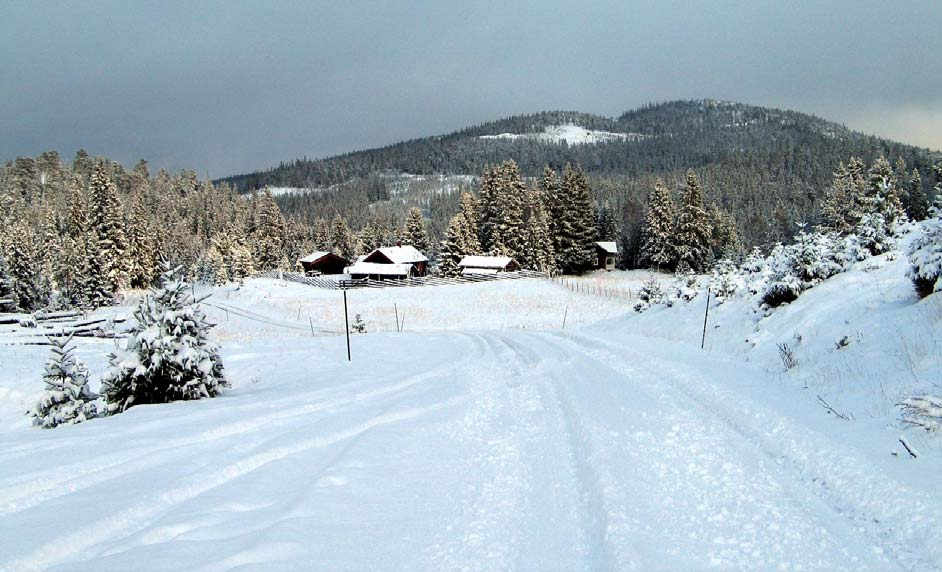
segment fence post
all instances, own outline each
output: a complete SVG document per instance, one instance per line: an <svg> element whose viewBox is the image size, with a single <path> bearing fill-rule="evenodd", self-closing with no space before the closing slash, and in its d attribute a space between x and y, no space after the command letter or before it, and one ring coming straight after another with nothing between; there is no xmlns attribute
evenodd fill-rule
<svg viewBox="0 0 942 572"><path fill-rule="evenodd" d="M564 317L562 325L562 330L565 330L566 322L568 315L568 304L565 308L564 315Z"/></svg>
<svg viewBox="0 0 942 572"><path fill-rule="evenodd" d="M347 346L348 362L352 360L351 356L350 341L350 335L348 314L347 293L347 289L343 288L344 307L345 319L345 329Z"/></svg>
<svg viewBox="0 0 942 572"><path fill-rule="evenodd" d="M703 349L705 344L705 336L707 327L707 323L709 310L709 306L711 290L708 286L706 302L706 307L704 320L702 337L701 344L701 349Z"/></svg>
<svg viewBox="0 0 942 572"><path fill-rule="evenodd" d="M394 303L394 308L396 324L396 331L399 332L401 331L400 328L398 313L397 303Z"/></svg>

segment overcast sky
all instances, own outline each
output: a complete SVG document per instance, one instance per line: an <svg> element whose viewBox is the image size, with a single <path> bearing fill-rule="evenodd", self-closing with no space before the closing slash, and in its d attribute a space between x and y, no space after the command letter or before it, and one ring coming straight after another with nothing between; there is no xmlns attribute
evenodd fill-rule
<svg viewBox="0 0 942 572"><path fill-rule="evenodd" d="M245 172L302 156L319 157L452 130L509 115L552 109L576 110L614 116L645 103L684 98L717 98L795 109L845 123L851 128L942 150L942 5L939 1L799 0L599 2L434 0L426 2L287 1L102 1L66 2L6 0L0 8L0 161L55 148L68 160L79 147L130 164L143 157L155 168L191 168L213 177Z"/></svg>

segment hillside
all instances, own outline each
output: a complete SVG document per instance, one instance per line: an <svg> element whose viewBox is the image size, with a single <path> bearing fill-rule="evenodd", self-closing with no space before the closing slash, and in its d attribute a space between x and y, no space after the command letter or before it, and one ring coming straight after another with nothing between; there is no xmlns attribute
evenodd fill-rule
<svg viewBox="0 0 942 572"><path fill-rule="evenodd" d="M278 198L284 213L309 221L340 212L356 229L372 217L401 220L409 206L420 206L430 220L433 239L441 239L441 231L457 205L457 187L474 188L473 180L485 166L513 158L525 176L537 176L546 164L558 170L568 163L580 163L590 176L595 202L613 207L624 244L635 242L647 195L658 177L677 190L687 169L698 171L708 198L735 216L744 244L752 247L790 238L799 222L817 222L821 200L839 163L855 155L868 163L882 154L892 162L903 159L908 175L914 167L920 172L927 193L934 183L931 166L941 155L932 151L852 131L839 124L802 113L727 102L700 100L650 104L614 118L575 112L557 111L510 117L440 136L428 137L322 159L298 159L269 170L221 179L243 192L266 186L294 189L322 189L323 193L286 193Z"/></svg>
<svg viewBox="0 0 942 572"><path fill-rule="evenodd" d="M798 174L798 168L785 162L809 161L801 168L815 167L804 176L813 178L828 177L833 167L823 167L819 173L816 165L831 164L855 154L867 160L881 153L889 157L903 156L923 172L936 154L912 146L854 132L841 125L806 114L737 103L702 100L652 104L613 118L570 111L554 111L506 118L443 135L410 140L383 147L321 159L301 158L268 170L221 178L243 191L264 186L314 188L337 184L352 179L390 171L415 174L479 174L484 165L512 158L519 163L523 172L534 176L546 164L558 169L567 163L580 163L588 172L621 174L633 176L726 162L780 162L783 174ZM570 144L549 138L505 136L539 133L559 126L575 126L590 131L624 135L591 140L586 144Z"/></svg>

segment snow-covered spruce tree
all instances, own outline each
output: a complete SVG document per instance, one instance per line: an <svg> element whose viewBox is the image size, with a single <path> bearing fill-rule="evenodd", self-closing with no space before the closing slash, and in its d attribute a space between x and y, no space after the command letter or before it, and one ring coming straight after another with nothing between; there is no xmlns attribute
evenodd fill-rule
<svg viewBox="0 0 942 572"><path fill-rule="evenodd" d="M330 226L331 234L330 239L332 247L332 252L349 260L353 260L356 256L357 249L355 236L344 218L338 213L334 218Z"/></svg>
<svg viewBox="0 0 942 572"><path fill-rule="evenodd" d="M102 160L96 162L91 178L90 191L92 202L91 222L94 235L97 242L97 262L108 289L113 293L127 286L128 249L122 209L118 201L116 186L111 177L109 168Z"/></svg>
<svg viewBox="0 0 942 572"><path fill-rule="evenodd" d="M712 261L712 252L711 247L712 233L706 211L704 208L701 188L696 174L691 170L687 172L686 188L684 193L680 210L677 217L676 228L674 238L677 254L677 268L682 269L689 269L697 273L702 272L708 268Z"/></svg>
<svg viewBox="0 0 942 572"><path fill-rule="evenodd" d="M712 202L707 210L709 223L712 231L711 242L714 259L721 259L740 260L742 256L742 247L740 243L736 222L732 215Z"/></svg>
<svg viewBox="0 0 942 572"><path fill-rule="evenodd" d="M597 236L597 240L602 241L615 241L617 237L617 232L615 215L610 203L606 200L597 210L596 218Z"/></svg>
<svg viewBox="0 0 942 572"><path fill-rule="evenodd" d="M847 164L841 163L837 171L833 173L831 184L824 202L822 206L820 232L834 232L842 236L852 233L866 210L864 199L866 193L867 181L864 173L865 165L859 158L852 157Z"/></svg>
<svg viewBox="0 0 942 572"><path fill-rule="evenodd" d="M548 166L545 166L541 177L538 183L538 187L544 199L546 209L550 223L550 233L553 243L554 261L554 268L559 269L559 254L561 246L561 237L564 233L562 215L564 210L563 199L559 178L556 172Z"/></svg>
<svg viewBox="0 0 942 572"><path fill-rule="evenodd" d="M449 277L457 277L462 273L458 263L466 256L480 253L480 247L475 230L471 228L463 211L459 211L451 220L441 247L439 258L439 271L442 276Z"/></svg>
<svg viewBox="0 0 942 572"><path fill-rule="evenodd" d="M43 379L45 385L44 390L31 412L33 424L46 428L52 428L62 424L75 424L96 417L99 413L97 400L99 396L93 393L88 386L88 373L85 367L74 358L70 336L65 338L48 338L52 348L50 357L46 364Z"/></svg>
<svg viewBox="0 0 942 572"><path fill-rule="evenodd" d="M154 233L147 216L144 193L139 191L132 198L132 204L128 224L128 263L129 285L133 288L144 288L150 285L156 272L157 263Z"/></svg>
<svg viewBox="0 0 942 572"><path fill-rule="evenodd" d="M259 194L254 202L255 207L254 218L254 230L251 240L255 268L261 271L266 271L275 269L282 265L285 255L285 236L286 224L283 216L269 189L265 188L263 192Z"/></svg>
<svg viewBox="0 0 942 572"><path fill-rule="evenodd" d="M664 293L659 283L653 276L645 280L638 294L639 302L634 305L634 310L638 312L642 312L654 305L664 301Z"/></svg>
<svg viewBox="0 0 942 572"><path fill-rule="evenodd" d="M479 198L479 241L483 252L491 252L503 246L495 243L498 239L496 228L500 217L499 205L497 196L499 192L496 169L486 164L483 169L480 183Z"/></svg>
<svg viewBox="0 0 942 572"><path fill-rule="evenodd" d="M561 218L557 223L557 242L556 259L561 271L570 274L580 274L593 268L595 264L595 252L594 248L595 230L594 214L590 199L590 192L587 177L581 168L567 165L563 173L561 190L562 208Z"/></svg>
<svg viewBox="0 0 942 572"><path fill-rule="evenodd" d="M905 209L909 219L913 221L921 221L927 219L930 206L929 201L924 190L923 190L921 177L918 170L914 168L909 183L909 187L905 203Z"/></svg>
<svg viewBox="0 0 942 572"><path fill-rule="evenodd" d="M641 263L655 268L668 270L672 269L676 261L676 250L673 243L674 223L674 206L670 191L661 181L657 181L648 199L648 206L642 229Z"/></svg>
<svg viewBox="0 0 942 572"><path fill-rule="evenodd" d="M12 223L7 230L7 263L12 286L12 296L16 309L25 312L32 312L46 305L49 293L43 286L36 250L36 238L31 226L23 220L17 220Z"/></svg>
<svg viewBox="0 0 942 572"><path fill-rule="evenodd" d="M12 280L9 273L9 269L3 256L0 252L0 300L6 301L4 303L0 303L0 312L10 310L15 303L13 293L12 284Z"/></svg>
<svg viewBox="0 0 942 572"><path fill-rule="evenodd" d="M528 215L526 225L526 259L519 262L528 268L542 272L551 273L555 271L555 254L553 248L553 242L551 234L551 224L542 192L537 189L533 189L527 192L527 207Z"/></svg>
<svg viewBox="0 0 942 572"><path fill-rule="evenodd" d="M921 234L911 242L907 253L909 258L910 268L907 275L912 280L917 293L921 298L942 290L942 195L938 195L934 205L929 210L929 217L919 224Z"/></svg>
<svg viewBox="0 0 942 572"><path fill-rule="evenodd" d="M424 254L428 254L430 247L428 235L426 230L422 212L418 207L412 207L409 212L405 224L405 242L411 245Z"/></svg>
<svg viewBox="0 0 942 572"><path fill-rule="evenodd" d="M157 284L143 298L134 313L135 322L124 350L117 351L110 356L110 367L102 381L103 392L111 412L120 412L135 405L197 399L217 396L227 383L223 374L223 365L216 346L206 338L211 326L191 295L190 286L180 276L180 267L172 268L164 263L164 270Z"/></svg>

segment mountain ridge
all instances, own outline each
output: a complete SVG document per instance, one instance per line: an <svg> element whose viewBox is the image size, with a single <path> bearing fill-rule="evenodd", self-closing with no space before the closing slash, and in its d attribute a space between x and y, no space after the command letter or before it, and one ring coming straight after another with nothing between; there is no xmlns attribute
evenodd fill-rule
<svg viewBox="0 0 942 572"><path fill-rule="evenodd" d="M832 141L829 147L847 149L845 155L860 154L869 159L878 154L923 158L926 164L939 154L928 149L852 130L842 124L803 112L711 99L692 99L647 104L614 117L569 110L554 110L506 117L442 134L410 139L378 147L363 149L317 159L302 157L267 169L220 178L242 191L270 186L293 187L323 187L379 172L394 171L421 174L478 174L485 163L493 163L509 158L517 160L524 172L531 174L545 164L559 168L567 162L582 164L588 172L621 172L629 175L675 169L679 167L674 160L657 160L656 155L688 160L686 167L695 168L734 148L773 149L815 146L822 139ZM499 139L493 137L505 134L524 135L563 125L573 125L589 130L641 136L621 141L606 141L586 144L603 148L580 149L531 138ZM649 158L644 161L625 161L618 153L636 145L637 155Z"/></svg>

